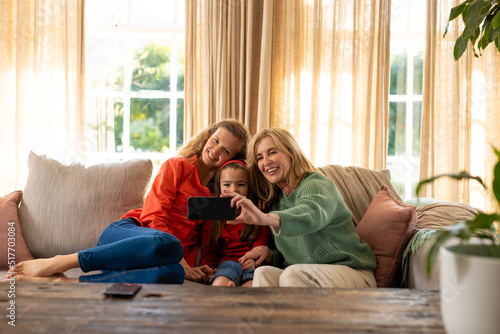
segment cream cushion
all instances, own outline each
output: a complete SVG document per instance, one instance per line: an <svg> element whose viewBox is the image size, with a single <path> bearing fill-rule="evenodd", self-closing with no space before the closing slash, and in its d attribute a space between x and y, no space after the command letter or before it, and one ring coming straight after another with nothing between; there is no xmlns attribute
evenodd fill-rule
<svg viewBox="0 0 500 334"><path fill-rule="evenodd" d="M150 180L153 166L149 159L140 159L116 163L107 163L86 167L80 164L64 165L57 161L31 152L28 159L29 173L22 200L19 210L19 218L23 225L24 238L30 251L35 258L51 257L60 254L68 254L95 246L99 236L110 223L117 220L128 211L142 206L145 193Z"/></svg>

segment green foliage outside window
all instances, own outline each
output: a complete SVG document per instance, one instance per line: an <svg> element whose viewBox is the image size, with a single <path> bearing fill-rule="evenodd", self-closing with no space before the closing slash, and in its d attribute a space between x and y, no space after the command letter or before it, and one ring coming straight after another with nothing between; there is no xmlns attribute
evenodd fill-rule
<svg viewBox="0 0 500 334"><path fill-rule="evenodd" d="M170 116L172 112L177 112L177 117L183 117L183 110L179 110L170 104L170 99L164 98L131 98L130 103L130 144L136 151L151 152L166 152L170 146ZM153 42L142 48L138 48L134 56L131 91L139 91L143 90L154 91L170 91L170 46L157 44ZM114 106L115 112L115 151L122 151L123 144L122 140L123 132L124 115L122 102L116 102ZM173 151L182 144L183 124L183 119L177 119L177 139L174 139ZM179 71L177 80L183 84L178 86L184 87L184 71ZM179 64L185 62L181 54Z"/></svg>

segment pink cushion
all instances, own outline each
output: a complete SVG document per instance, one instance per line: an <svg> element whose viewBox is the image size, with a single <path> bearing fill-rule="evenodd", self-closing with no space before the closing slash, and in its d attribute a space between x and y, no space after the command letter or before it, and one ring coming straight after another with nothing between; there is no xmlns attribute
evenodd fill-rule
<svg viewBox="0 0 500 334"><path fill-rule="evenodd" d="M415 231L417 219L416 212L416 206L403 204L394 198L389 192L386 186L382 186L380 190L372 201L363 217L357 226L356 229L361 239L369 244L377 259L377 267L374 273L378 287L389 287L401 265L402 257L404 250L409 242Z"/></svg>
<svg viewBox="0 0 500 334"><path fill-rule="evenodd" d="M11 266L25 260L33 259L24 239L18 215L18 207L22 197L22 191L18 190L0 198L0 245L2 245L2 249L0 252L0 270L8 270Z"/></svg>

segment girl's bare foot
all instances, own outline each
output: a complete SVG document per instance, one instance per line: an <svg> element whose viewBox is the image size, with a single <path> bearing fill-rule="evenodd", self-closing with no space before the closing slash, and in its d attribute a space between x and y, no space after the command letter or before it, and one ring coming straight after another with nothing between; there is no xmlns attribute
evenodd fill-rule
<svg viewBox="0 0 500 334"><path fill-rule="evenodd" d="M20 275L16 275L15 279L17 280L15 281L37 282L44 283L78 283L80 279L76 278L70 278L63 274L57 274L52 276L44 277L37 277Z"/></svg>
<svg viewBox="0 0 500 334"><path fill-rule="evenodd" d="M78 267L78 259L77 252L73 254L56 256L51 258L47 258L37 259L20 262L10 269L6 277L20 276L41 277L47 277L63 273L67 270Z"/></svg>

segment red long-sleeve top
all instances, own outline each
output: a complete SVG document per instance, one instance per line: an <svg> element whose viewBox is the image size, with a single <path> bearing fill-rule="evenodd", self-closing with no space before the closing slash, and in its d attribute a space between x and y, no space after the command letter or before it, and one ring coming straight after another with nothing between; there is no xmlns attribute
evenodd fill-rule
<svg viewBox="0 0 500 334"><path fill-rule="evenodd" d="M127 212L122 218L132 217L141 223L142 226L161 230L171 234L178 238L183 246L184 258L189 265L193 267L195 264L197 253L197 249L201 235L201 229L203 221L192 221L187 219L187 202L189 197L194 196L211 196L209 189L201 184L198 168L198 164L197 155L189 159L182 157L174 157L169 159L162 164L161 168L152 185L151 191L147 194L143 207Z"/></svg>
<svg viewBox="0 0 500 334"><path fill-rule="evenodd" d="M218 250L210 241L210 233L212 222L207 220L203 225L202 236L202 256L200 266L205 264L213 269L217 268L220 263L227 260L236 261L254 247L263 245L267 246L271 236L271 229L267 226L260 226L258 234L252 244L240 240L240 233L243 227L243 224L238 224L234 225L224 224L223 230L218 242Z"/></svg>

